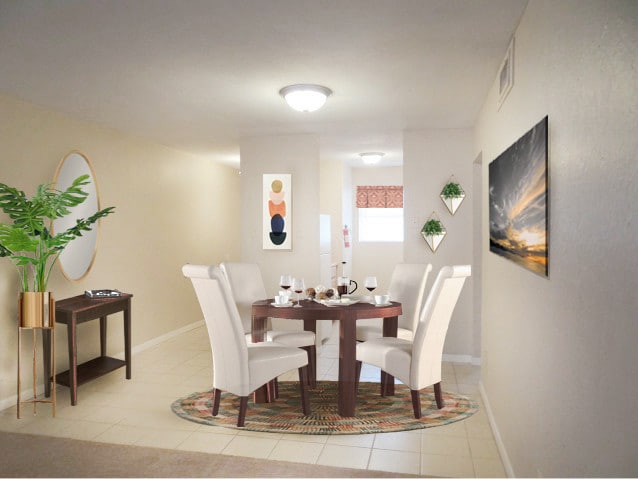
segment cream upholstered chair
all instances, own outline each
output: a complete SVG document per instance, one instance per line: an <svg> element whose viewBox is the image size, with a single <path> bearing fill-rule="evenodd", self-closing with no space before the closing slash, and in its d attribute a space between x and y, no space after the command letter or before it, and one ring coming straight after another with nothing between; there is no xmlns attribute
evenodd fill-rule
<svg viewBox="0 0 638 479"><path fill-rule="evenodd" d="M417 419L421 417L421 409L419 391L428 386L433 385L438 409L444 407L441 392L441 368L443 347L450 320L466 278L471 275L471 265L444 266L439 273L431 289L422 311L413 341L398 338L384 337L375 339L358 344L356 354L358 372L360 372L362 362L381 368L382 374L387 373L397 378L411 389L414 414ZM380 394L384 395L383 386ZM382 377L381 385L385 384Z"/></svg>
<svg viewBox="0 0 638 479"><path fill-rule="evenodd" d="M298 348L286 346L273 342L247 344L242 323L226 281L218 266L186 264L182 267L183 275L191 279L206 323L213 356L213 381L214 395L212 415L217 416L219 408L221 391L226 391L241 397L237 426L243 428L246 414L248 395L279 375L298 367L303 411L305 415L311 414L307 389L307 367L308 361L306 352Z"/></svg>
<svg viewBox="0 0 638 479"><path fill-rule="evenodd" d="M267 299L267 294L259 265L254 263L230 262L220 263L220 268L227 281L242 322L247 342L251 344L252 316L252 303L258 300ZM314 332L301 330L271 330L269 326L266 335L266 341L275 341L284 345L302 348L307 351L309 364L309 380L311 387L316 387L316 349L315 345L316 339Z"/></svg>
<svg viewBox="0 0 638 479"><path fill-rule="evenodd" d="M398 328L397 337L408 340L412 340L422 306L427 278L432 268L432 264L400 263L394 267L388 291L391 300L401 302L403 314L398 318ZM382 337L382 319L357 320L356 333L358 341L365 341Z"/></svg>

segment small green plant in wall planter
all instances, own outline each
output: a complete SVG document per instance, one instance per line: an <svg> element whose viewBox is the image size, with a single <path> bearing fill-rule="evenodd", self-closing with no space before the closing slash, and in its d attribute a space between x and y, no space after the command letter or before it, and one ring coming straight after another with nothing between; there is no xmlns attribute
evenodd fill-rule
<svg viewBox="0 0 638 479"><path fill-rule="evenodd" d="M457 211L463 201L465 197L465 193L460 184L452 178L445 184L441 192L440 196L442 200L452 215Z"/></svg>
<svg viewBox="0 0 638 479"><path fill-rule="evenodd" d="M440 220L436 218L434 213L426 222L422 228L421 233L432 252L435 252L444 238L447 233L445 228Z"/></svg>

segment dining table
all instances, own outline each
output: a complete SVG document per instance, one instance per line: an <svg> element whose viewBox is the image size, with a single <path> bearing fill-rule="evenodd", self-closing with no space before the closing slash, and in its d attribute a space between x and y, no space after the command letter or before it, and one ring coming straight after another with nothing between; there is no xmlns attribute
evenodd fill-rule
<svg viewBox="0 0 638 479"><path fill-rule="evenodd" d="M264 342L268 318L279 318L303 321L304 330L316 332L316 321L339 321L339 362L338 385L338 413L344 417L353 417L355 413L357 375L356 366L356 321L362 319L383 318L383 336L397 337L398 316L402 314L402 306L400 302L393 301L383 305L377 305L364 300L356 301L352 300L341 303L336 301L320 302L310 299L305 299L300 302L301 307L275 305L272 299L257 300L252 305L252 342ZM272 398L267 384L255 391L254 402L267 402ZM385 394L394 395L394 377L384 373L381 377L385 385Z"/></svg>

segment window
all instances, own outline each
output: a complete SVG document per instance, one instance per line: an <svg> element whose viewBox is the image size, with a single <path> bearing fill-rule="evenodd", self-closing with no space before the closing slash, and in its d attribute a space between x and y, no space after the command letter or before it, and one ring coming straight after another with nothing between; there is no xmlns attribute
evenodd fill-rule
<svg viewBox="0 0 638 479"><path fill-rule="evenodd" d="M358 218L359 222L358 227L359 232L358 240L361 242L402 242L404 239L403 216L403 208L358 208Z"/></svg>
<svg viewBox="0 0 638 479"><path fill-rule="evenodd" d="M358 238L360 242L400 242L404 241L403 218L403 186L358 186L356 204L358 209L359 231Z"/></svg>

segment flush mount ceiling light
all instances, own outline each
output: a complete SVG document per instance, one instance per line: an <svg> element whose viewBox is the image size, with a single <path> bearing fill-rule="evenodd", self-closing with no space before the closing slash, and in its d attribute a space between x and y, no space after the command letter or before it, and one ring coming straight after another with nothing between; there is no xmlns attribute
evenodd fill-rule
<svg viewBox="0 0 638 479"><path fill-rule="evenodd" d="M286 101L290 107L298 111L305 112L310 112L315 111L322 107L326 101L327 97L331 95L332 91L328 88L320 85L306 84L296 84L287 86L281 89L279 93Z"/></svg>
<svg viewBox="0 0 638 479"><path fill-rule="evenodd" d="M379 163L379 162L384 155L384 153L382 152L367 152L363 153L358 154L361 158L364 164L369 165L373 165Z"/></svg>

